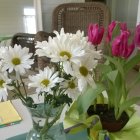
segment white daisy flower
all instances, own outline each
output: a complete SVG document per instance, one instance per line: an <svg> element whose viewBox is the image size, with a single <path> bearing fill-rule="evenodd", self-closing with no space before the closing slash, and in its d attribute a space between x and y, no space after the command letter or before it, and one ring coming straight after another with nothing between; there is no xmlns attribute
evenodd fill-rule
<svg viewBox="0 0 140 140"><path fill-rule="evenodd" d="M77 34L70 34L71 36L72 41L73 40L78 40L76 41L82 42L88 40L87 37L84 37L84 31L81 31L79 30L75 33Z"/></svg>
<svg viewBox="0 0 140 140"><path fill-rule="evenodd" d="M7 89L9 89L8 83L9 85L11 82L11 78L10 80L7 76L7 73L0 73L0 101L4 100L5 102L7 99L8 94Z"/></svg>
<svg viewBox="0 0 140 140"><path fill-rule="evenodd" d="M18 71L20 74L24 74L26 69L30 69L32 64L33 64L33 59L30 59L32 55L32 53L29 53L29 49L24 47L23 49L20 45L15 45L13 49L10 45L8 49L7 48L7 52L6 52L4 56L3 54L3 60L4 64L3 66L3 70L8 70L10 74L14 69L17 73Z"/></svg>
<svg viewBox="0 0 140 140"><path fill-rule="evenodd" d="M80 93L79 88L78 90L78 85L77 80L72 79L70 80L66 80L61 83L61 88L66 89L65 93L63 94L66 94L71 98L75 100L76 100Z"/></svg>
<svg viewBox="0 0 140 140"><path fill-rule="evenodd" d="M102 55L102 50L98 50L98 51L95 50L95 46L93 45L89 42L86 44L85 50L86 54L87 55L91 57L93 58L91 59L96 59L97 60L101 59Z"/></svg>
<svg viewBox="0 0 140 140"><path fill-rule="evenodd" d="M8 53L7 52L8 47L6 46L1 46L0 49L0 58L4 58L2 57L6 54L4 53Z"/></svg>
<svg viewBox="0 0 140 140"><path fill-rule="evenodd" d="M37 50L37 54L42 55L44 50L44 53L46 50L46 56L50 58L52 62L63 62L63 66L64 70L67 74L71 74L72 73L71 64L74 63L80 63L80 57L84 56L85 55L85 51L81 45L82 45L80 39L78 40L74 39L73 40L71 35L67 33L66 35L62 29L60 33L60 34L57 32L55 32L57 36L53 38L50 37L48 41L48 43L46 43L46 47L42 49L42 53L40 50ZM41 47L39 47L40 48L41 50Z"/></svg>
<svg viewBox="0 0 140 140"><path fill-rule="evenodd" d="M33 76L29 76L29 80L32 82L27 85L30 87L34 87L36 88L36 92L38 93L43 92L51 92L51 89L57 85L55 84L62 82L63 80L63 78L59 78L58 76L58 72L54 72L54 68L45 67L43 71L41 70L40 69L39 73Z"/></svg>
<svg viewBox="0 0 140 140"><path fill-rule="evenodd" d="M35 46L36 50L36 55L41 56L48 56L48 52L47 47L48 47L48 43L49 42L45 41L40 42L38 40Z"/></svg>
<svg viewBox="0 0 140 140"><path fill-rule="evenodd" d="M82 59L81 60L81 64L79 65L73 65L74 74L75 78L76 76L78 80L78 87L81 92L86 89L87 86L89 85L93 87L95 86L95 82L93 78L93 68L95 68L98 62L99 61L95 60L88 56L86 56Z"/></svg>
<svg viewBox="0 0 140 140"><path fill-rule="evenodd" d="M0 101L4 100L5 101L7 100L7 96L8 96L7 88L2 88L0 87ZM1 82L1 81L0 81ZM0 84L1 84L1 83Z"/></svg>

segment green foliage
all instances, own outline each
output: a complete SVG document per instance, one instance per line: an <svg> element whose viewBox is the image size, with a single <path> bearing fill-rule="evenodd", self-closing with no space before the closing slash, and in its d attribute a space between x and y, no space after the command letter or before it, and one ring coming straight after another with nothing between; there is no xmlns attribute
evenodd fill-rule
<svg viewBox="0 0 140 140"><path fill-rule="evenodd" d="M118 120L123 111L125 111L131 107L129 106L131 106L137 102L140 101L140 98L138 97L128 99L129 97L128 96L131 89L135 87L134 86L140 82L140 74L138 74L138 75L131 85L130 83L129 86L126 80L128 73L140 60L140 55L137 55L128 60L125 60L122 58L113 57L104 55L104 58L106 58L106 62L103 64L102 65L100 69L105 72L101 72L101 81L105 86L105 90L107 91L108 99L108 103L109 107L113 107L115 112L115 116Z"/></svg>
<svg viewBox="0 0 140 140"><path fill-rule="evenodd" d="M82 114L87 112L87 110L89 107L94 101L97 97L98 95L102 93L103 90L104 92L104 86L101 84L97 84L97 86L93 88L91 87L87 89L88 90L84 92L86 93L84 93L80 96L79 97L77 100L77 105L79 114Z"/></svg>
<svg viewBox="0 0 140 140"><path fill-rule="evenodd" d="M70 105L72 103L72 99L67 96L69 95L61 94L57 96L56 96L49 94L50 95L45 95L45 103L53 104L54 107L57 107L61 105L66 104Z"/></svg>

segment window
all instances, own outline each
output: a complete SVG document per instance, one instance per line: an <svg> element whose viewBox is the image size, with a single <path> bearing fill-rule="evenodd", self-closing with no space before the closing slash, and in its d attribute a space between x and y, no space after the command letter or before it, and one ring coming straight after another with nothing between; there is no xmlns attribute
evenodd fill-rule
<svg viewBox="0 0 140 140"><path fill-rule="evenodd" d="M24 20L25 32L28 33L36 33L36 26L35 15L36 17L35 13L35 9L33 8L24 8Z"/></svg>

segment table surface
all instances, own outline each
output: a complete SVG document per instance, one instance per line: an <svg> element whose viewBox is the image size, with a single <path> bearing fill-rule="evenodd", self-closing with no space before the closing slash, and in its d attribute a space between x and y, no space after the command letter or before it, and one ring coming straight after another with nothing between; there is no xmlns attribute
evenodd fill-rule
<svg viewBox="0 0 140 140"><path fill-rule="evenodd" d="M73 135L74 134L67 134L63 137L64 138L60 140L88 140L87 134L86 130L84 130L80 132ZM26 140L26 137L27 133L26 133L12 137L6 140Z"/></svg>
<svg viewBox="0 0 140 140"><path fill-rule="evenodd" d="M18 124L12 125L13 126L8 126L1 128L0 129L0 140L6 140L8 138L13 137L13 136L22 134L28 132L32 127L32 121L29 113L25 106L22 105L21 101L17 99L18 100L13 100L12 102L14 106L18 112L21 117L22 117L22 121Z"/></svg>
<svg viewBox="0 0 140 140"><path fill-rule="evenodd" d="M0 129L0 140L5 140L12 137L26 133L32 128L32 122L31 117L27 109L21 102L19 99L15 99L17 100L12 100L12 102L14 106L22 118L22 121L18 124L16 124L14 125L1 128ZM136 105L136 107L135 107L139 116L140 116L140 107ZM33 98L35 102L38 102L38 97L39 96L33 95ZM41 98L40 100L39 102L41 102Z"/></svg>
<svg viewBox="0 0 140 140"><path fill-rule="evenodd" d="M13 126L8 126L1 128L0 129L0 140L6 140L8 138L18 135L25 133L27 133L32 127L32 120L30 114L27 109L22 103L20 100L21 99L16 99L11 101L13 104L15 108L19 114L21 116L22 120L19 124L11 125ZM38 98L37 94L36 94L32 95L32 96L35 102L42 102L42 100L41 97L39 101Z"/></svg>

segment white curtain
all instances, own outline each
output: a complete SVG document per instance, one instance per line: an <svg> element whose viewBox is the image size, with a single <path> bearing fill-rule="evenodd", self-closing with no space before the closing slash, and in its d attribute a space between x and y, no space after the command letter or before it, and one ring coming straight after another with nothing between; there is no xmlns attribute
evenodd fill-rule
<svg viewBox="0 0 140 140"><path fill-rule="evenodd" d="M107 3L110 8L112 17L112 20L117 20L123 22L127 22L128 27L131 29L133 29L135 26L137 21L138 7L139 0L107 0Z"/></svg>
<svg viewBox="0 0 140 140"><path fill-rule="evenodd" d="M137 24L140 23L140 0L139 1L138 7L137 18Z"/></svg>

